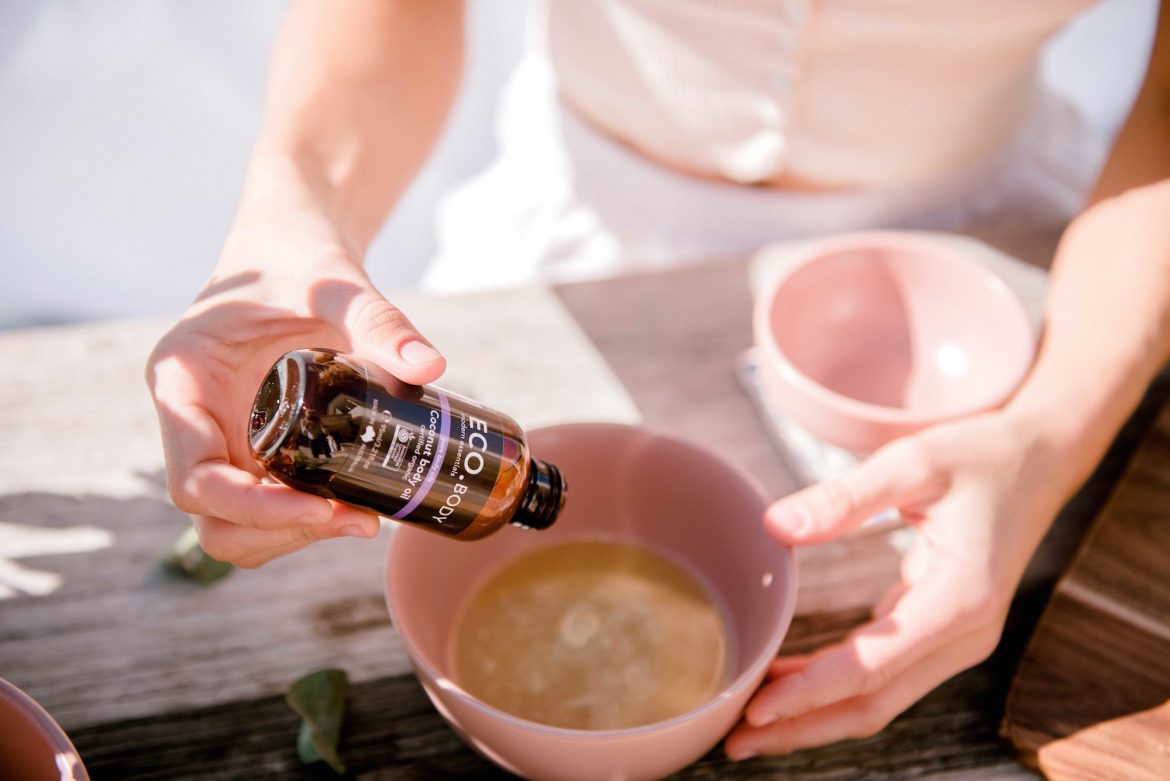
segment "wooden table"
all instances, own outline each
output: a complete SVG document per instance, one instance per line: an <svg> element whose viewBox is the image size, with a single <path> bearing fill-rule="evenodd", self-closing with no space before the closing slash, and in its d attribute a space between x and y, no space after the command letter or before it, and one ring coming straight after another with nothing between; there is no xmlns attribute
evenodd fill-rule
<svg viewBox="0 0 1170 781"><path fill-rule="evenodd" d="M140 376L145 356L165 323L140 321L0 333L6 368L0 388L0 568L0 605L0 674L32 694L64 725L95 779L328 778L328 771L301 766L293 749L298 720L280 696L288 682L319 666L343 666L354 681L343 753L355 779L493 778L506 775L465 747L435 712L412 675L382 602L384 541L333 540L205 588L168 576L156 561L188 522L164 497L156 423ZM744 261L735 261L606 281L460 298L398 297L404 308L451 358L450 386L514 413L527 426L569 418L641 419L688 437L698 430L779 496L794 487L733 375L732 358L750 343L750 295ZM1048 591L1162 400L1168 383L1155 385L1095 476L1059 517L1016 597L1001 646L987 662L946 682L876 737L732 765L716 749L678 778L932 778L1030 778L996 737L1007 685ZM839 637L865 617L865 606L890 574L890 551L880 555L872 541L829 548L803 562L801 607L785 645L790 650L811 649Z"/></svg>

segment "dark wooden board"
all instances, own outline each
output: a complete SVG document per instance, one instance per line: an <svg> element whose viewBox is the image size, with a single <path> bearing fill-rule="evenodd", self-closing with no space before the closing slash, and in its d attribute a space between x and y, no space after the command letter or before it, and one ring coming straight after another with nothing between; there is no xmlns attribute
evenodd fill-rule
<svg viewBox="0 0 1170 781"><path fill-rule="evenodd" d="M1027 762L1055 780L1170 779L1170 405L1166 406L1094 525L1068 571L1061 578L1026 651L1009 694L1002 731Z"/></svg>

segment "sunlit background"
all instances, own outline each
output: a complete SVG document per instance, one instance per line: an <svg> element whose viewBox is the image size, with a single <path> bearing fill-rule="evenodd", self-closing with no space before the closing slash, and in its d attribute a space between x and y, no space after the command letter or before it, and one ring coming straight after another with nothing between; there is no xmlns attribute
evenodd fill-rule
<svg viewBox="0 0 1170 781"><path fill-rule="evenodd" d="M267 54L286 4L285 0L3 0L0 13L0 327L179 312L194 295L211 268L232 215L250 145L259 125ZM433 156L373 248L368 265L376 283L385 288L413 285L433 252L432 212L444 189L482 167L493 153L492 120L495 95L522 47L528 0L471 0L469 6L469 52L464 85L453 118ZM1068 29L1046 55L1045 77L1075 100L1107 133L1117 126L1132 99L1147 54L1156 0L1105 0Z"/></svg>

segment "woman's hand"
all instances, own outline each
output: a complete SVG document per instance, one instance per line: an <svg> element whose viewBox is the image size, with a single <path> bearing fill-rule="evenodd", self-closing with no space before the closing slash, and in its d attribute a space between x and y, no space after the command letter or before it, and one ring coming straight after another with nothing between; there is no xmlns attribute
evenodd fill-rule
<svg viewBox="0 0 1170 781"><path fill-rule="evenodd" d="M807 488L772 505L764 522L777 540L794 545L816 544L841 536L885 508L897 507L915 531L915 542L903 561L900 581L875 607L871 622L858 628L842 642L809 655L781 657L772 664L765 684L747 706L744 722L727 738L726 751L734 760L765 753L779 753L875 734L905 709L948 678L986 658L996 647L1011 599L1029 559L1065 498L1066 481L1054 479L1054 457L1021 417L1002 410L940 425L888 444L846 477Z"/></svg>
<svg viewBox="0 0 1170 781"><path fill-rule="evenodd" d="M256 389L273 362L287 350L302 347L332 347L372 360L406 382L424 384L440 377L445 362L403 315L372 286L356 256L323 213L309 205L284 203L278 208L252 208L242 212L230 234L215 273L181 320L161 339L149 359L145 373L159 417L166 460L167 483L174 505L192 515L203 547L214 558L245 567L256 566L315 540L345 535L373 538L379 528L378 517L280 485L260 481L261 470L248 451L247 420Z"/></svg>

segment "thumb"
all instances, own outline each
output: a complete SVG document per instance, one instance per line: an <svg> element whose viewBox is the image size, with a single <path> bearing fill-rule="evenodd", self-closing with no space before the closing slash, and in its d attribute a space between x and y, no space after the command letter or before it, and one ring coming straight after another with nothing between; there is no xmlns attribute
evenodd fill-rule
<svg viewBox="0 0 1170 781"><path fill-rule="evenodd" d="M344 314L343 330L348 337L351 351L360 356L373 360L397 378L409 383L421 385L435 381L442 375L446 365L445 359L417 330L403 312L389 302L374 289L366 289L353 298Z"/></svg>
<svg viewBox="0 0 1170 781"><path fill-rule="evenodd" d="M941 477L916 440L908 438L896 441L878 450L851 472L810 486L777 501L766 510L764 522L769 533L782 543L792 545L814 544L834 539L854 529L884 510L917 505L938 494Z"/></svg>

